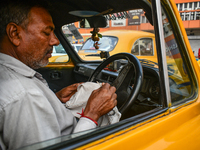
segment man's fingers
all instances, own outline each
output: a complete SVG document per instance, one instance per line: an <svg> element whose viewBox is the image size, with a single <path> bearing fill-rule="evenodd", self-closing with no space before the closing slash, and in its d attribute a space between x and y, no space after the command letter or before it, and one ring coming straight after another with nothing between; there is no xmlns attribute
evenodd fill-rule
<svg viewBox="0 0 200 150"><path fill-rule="evenodd" d="M117 94L115 92L113 95L113 99L117 99Z"/></svg>
<svg viewBox="0 0 200 150"><path fill-rule="evenodd" d="M116 88L114 86L110 86L111 93L112 92L116 92Z"/></svg>
<svg viewBox="0 0 200 150"><path fill-rule="evenodd" d="M116 90L117 89L113 86L112 86L108 83L104 83L103 85L102 83L102 88L106 88L111 90L110 91L114 93Z"/></svg>
<svg viewBox="0 0 200 150"><path fill-rule="evenodd" d="M114 105L117 106L117 100L115 98L114 102Z"/></svg>
<svg viewBox="0 0 200 150"><path fill-rule="evenodd" d="M103 86L101 87L108 88L110 87L110 84L108 83L105 83L101 85Z"/></svg>
<svg viewBox="0 0 200 150"><path fill-rule="evenodd" d="M117 104L117 94L115 92L112 96L113 102L116 107Z"/></svg>

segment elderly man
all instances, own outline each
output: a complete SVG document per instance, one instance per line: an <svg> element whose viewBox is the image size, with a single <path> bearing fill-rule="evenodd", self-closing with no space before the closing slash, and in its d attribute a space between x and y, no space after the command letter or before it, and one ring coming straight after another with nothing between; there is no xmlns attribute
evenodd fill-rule
<svg viewBox="0 0 200 150"><path fill-rule="evenodd" d="M94 128L99 117L109 112L117 103L115 91L115 88L106 83L100 88L94 91L91 95L85 108L83 118L82 116L77 124L76 120L69 110L65 108L61 102L67 102L76 90L78 83L65 88L55 94L49 89L46 82L39 73L33 70L48 65L48 60L51 56L53 46L60 44L57 38L54 34L54 25L50 15L40 0L40 4L35 1L28 1L21 3L21 0L9 1L9 0L0 5L0 85L0 144L2 149L15 149L34 143L84 130Z"/></svg>

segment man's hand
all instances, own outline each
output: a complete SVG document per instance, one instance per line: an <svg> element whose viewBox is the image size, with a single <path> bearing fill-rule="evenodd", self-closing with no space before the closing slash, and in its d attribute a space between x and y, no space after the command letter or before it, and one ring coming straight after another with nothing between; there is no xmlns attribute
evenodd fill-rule
<svg viewBox="0 0 200 150"><path fill-rule="evenodd" d="M76 91L77 93L77 87L82 83L76 83L74 84L73 84L69 86L64 88L56 93L56 95L61 102L66 103L71 97L71 96L75 94Z"/></svg>
<svg viewBox="0 0 200 150"><path fill-rule="evenodd" d="M84 112L84 115L93 119L96 121L98 121L99 117L107 113L114 108L117 104L117 99L116 101L117 96L116 92L115 94L116 88L107 83L105 83L98 89L93 91L87 103L87 105Z"/></svg>

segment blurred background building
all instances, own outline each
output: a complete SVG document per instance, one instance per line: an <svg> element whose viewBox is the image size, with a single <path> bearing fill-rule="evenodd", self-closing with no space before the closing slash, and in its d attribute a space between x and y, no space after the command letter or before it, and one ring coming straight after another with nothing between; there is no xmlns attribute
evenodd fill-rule
<svg viewBox="0 0 200 150"><path fill-rule="evenodd" d="M200 39L200 1L196 0L174 0L176 4L183 22L185 28L193 51L195 56L199 55L198 54L198 50L200 49L200 43L199 45Z"/></svg>

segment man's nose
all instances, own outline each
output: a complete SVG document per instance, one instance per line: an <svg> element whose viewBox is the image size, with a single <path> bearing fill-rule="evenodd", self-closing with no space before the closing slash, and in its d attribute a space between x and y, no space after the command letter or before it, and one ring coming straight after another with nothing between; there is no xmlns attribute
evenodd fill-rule
<svg viewBox="0 0 200 150"><path fill-rule="evenodd" d="M58 39L54 33L53 33L52 37L50 41L50 45L56 46L60 44L59 40Z"/></svg>

